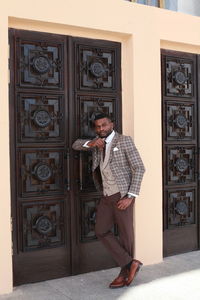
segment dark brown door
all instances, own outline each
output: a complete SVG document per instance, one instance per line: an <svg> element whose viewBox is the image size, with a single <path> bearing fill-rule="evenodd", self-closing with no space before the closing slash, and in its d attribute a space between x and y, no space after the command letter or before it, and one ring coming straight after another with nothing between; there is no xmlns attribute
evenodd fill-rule
<svg viewBox="0 0 200 300"><path fill-rule="evenodd" d="M163 206L164 224L164 255L167 256L184 252L195 250L199 248L199 216L199 156L198 103L198 97L197 82L198 66L197 55L188 53L162 50L162 102L163 124L163 196L164 202Z"/></svg>
<svg viewBox="0 0 200 300"><path fill-rule="evenodd" d="M92 123L95 113L102 111L112 116L115 119L116 127L121 132L121 92L120 75L121 71L120 54L120 44L103 41L95 41L84 39L72 38L70 41L70 49L73 49L72 60L73 63L72 72L74 80L72 89L73 93L71 98L73 101L69 107L74 107L74 119L73 136L75 139L79 137L87 139L95 138L92 128ZM75 252L73 252L74 272L76 273L102 269L115 266L114 261L101 243L96 238L94 230L95 222L96 205L100 197L94 186L91 174L92 158L91 153L83 151L81 152L74 151L75 162L73 167L75 176L74 181L75 211L74 228L78 228L73 236L73 243Z"/></svg>
<svg viewBox="0 0 200 300"><path fill-rule="evenodd" d="M95 208L100 195L95 189L91 177L91 154L73 151L71 145L77 137L90 138L94 136L92 130L91 125L95 112L102 111L109 113L116 118L116 128L121 131L121 94L120 75L121 69L120 44L114 42L74 38L66 36L10 29L10 121L12 216L13 224L13 252L14 284L19 284L50 279L115 266L113 260L97 240L94 233L95 217Z"/></svg>

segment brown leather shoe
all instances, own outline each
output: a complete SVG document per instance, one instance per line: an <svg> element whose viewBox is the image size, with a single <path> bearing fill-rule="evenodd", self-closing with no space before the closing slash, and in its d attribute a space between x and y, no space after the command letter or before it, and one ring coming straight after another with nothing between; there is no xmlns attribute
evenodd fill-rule
<svg viewBox="0 0 200 300"><path fill-rule="evenodd" d="M126 281L126 285L129 286L139 271L143 264L138 260L136 260L134 259L131 265L129 273L128 280Z"/></svg>
<svg viewBox="0 0 200 300"><path fill-rule="evenodd" d="M124 267L125 268L121 268L121 270L118 276L118 277L115 278L109 286L111 288L118 288L123 287L127 284L126 283L128 276L128 270Z"/></svg>
<svg viewBox="0 0 200 300"><path fill-rule="evenodd" d="M126 284L126 277L122 275L120 275L114 279L110 284L109 287L112 288L120 288L125 286Z"/></svg>

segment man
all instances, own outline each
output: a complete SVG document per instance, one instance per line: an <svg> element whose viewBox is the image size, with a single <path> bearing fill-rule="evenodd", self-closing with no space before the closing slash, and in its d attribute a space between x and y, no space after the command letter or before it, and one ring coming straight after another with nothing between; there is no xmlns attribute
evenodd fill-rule
<svg viewBox="0 0 200 300"><path fill-rule="evenodd" d="M110 117L104 114L99 114L95 116L94 125L97 136L94 140L88 141L81 139L76 140L72 146L74 150L92 150L93 160L93 164L92 168L94 181L97 188L103 188L103 195L97 208L96 224L95 231L96 235L110 252L115 260L121 268L120 274L113 280L109 286L111 288L117 288L130 285L142 265L140 261L133 259L133 207L135 200L139 193L141 183L145 169L139 154L130 136L122 135L113 130L114 125ZM118 226L119 234L119 239L115 237L111 230L115 222Z"/></svg>

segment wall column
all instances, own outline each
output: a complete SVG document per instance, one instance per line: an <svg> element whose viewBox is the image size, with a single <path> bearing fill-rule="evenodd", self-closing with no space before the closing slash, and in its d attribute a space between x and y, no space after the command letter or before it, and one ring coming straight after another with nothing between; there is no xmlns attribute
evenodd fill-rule
<svg viewBox="0 0 200 300"><path fill-rule="evenodd" d="M160 39L152 32L148 37L142 32L135 35L133 39L133 77L134 83L133 90L133 116L132 121L134 129L134 140L144 162L146 170L142 184L141 195L136 199L135 212L135 250L136 258L140 259L146 264L157 263L163 259L162 248L163 233L162 230L162 134L161 111L161 93L160 48Z"/></svg>
<svg viewBox="0 0 200 300"><path fill-rule="evenodd" d="M9 145L9 109L8 86L8 56L9 52L8 43L8 18L1 16L0 21L0 33L1 31L0 40L1 57L0 74L0 80L1 84L0 93L1 113L0 122L0 133L1 138L0 157L0 166L2 166L0 174L1 189L0 206L0 243L1 247L0 254L0 294L12 292L12 288L13 284L12 279L12 270L11 229L11 213L10 190L10 168Z"/></svg>

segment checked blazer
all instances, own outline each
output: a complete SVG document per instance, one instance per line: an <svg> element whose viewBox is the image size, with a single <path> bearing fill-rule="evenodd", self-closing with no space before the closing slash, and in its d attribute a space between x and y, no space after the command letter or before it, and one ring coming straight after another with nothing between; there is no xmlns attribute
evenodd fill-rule
<svg viewBox="0 0 200 300"><path fill-rule="evenodd" d="M113 137L109 159L110 168L115 179L120 192L122 198L129 192L134 194L139 195L140 188L143 176L145 169L144 165L138 151L134 144L133 140L130 136L126 136L115 132L115 136ZM92 168L94 182L97 190L102 190L102 186L99 166L101 157L101 151L97 147L93 148L88 148L83 146L87 140L83 139L78 139L73 143L72 148L75 150L92 151L92 157L93 161Z"/></svg>

